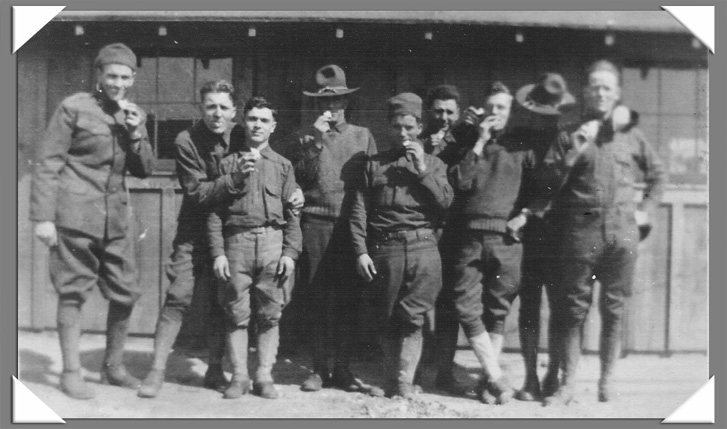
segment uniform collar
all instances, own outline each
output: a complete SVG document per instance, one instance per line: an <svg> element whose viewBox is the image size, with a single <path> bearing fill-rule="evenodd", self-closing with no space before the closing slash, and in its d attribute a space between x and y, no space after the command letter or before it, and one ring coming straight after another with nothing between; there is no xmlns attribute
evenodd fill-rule
<svg viewBox="0 0 727 429"><path fill-rule="evenodd" d="M112 100L101 90L98 90L93 93L93 97L96 101L100 108L106 113L113 115L120 110L118 103Z"/></svg>
<svg viewBox="0 0 727 429"><path fill-rule="evenodd" d="M348 125L345 119L344 117L344 119L332 126L331 127L331 131L334 131L340 133L344 132Z"/></svg>
<svg viewBox="0 0 727 429"><path fill-rule="evenodd" d="M201 132L208 137L210 142L214 145L219 144L227 148L229 147L230 143L230 137L235 124L233 123L220 135L213 132L206 125L203 120L199 120L196 125Z"/></svg>

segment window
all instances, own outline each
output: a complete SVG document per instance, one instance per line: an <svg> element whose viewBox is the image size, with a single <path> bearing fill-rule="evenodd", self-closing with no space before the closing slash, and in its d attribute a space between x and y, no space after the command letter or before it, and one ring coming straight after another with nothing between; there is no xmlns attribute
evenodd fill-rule
<svg viewBox="0 0 727 429"><path fill-rule="evenodd" d="M224 79L232 82L232 58L222 58L205 60L189 57L161 57L142 57L141 64L137 71L134 87L134 100L148 113L147 126L152 145L159 160L158 165L160 170L172 171L174 167L174 141L177 134L193 125L201 117L197 105L199 98L199 87L209 80Z"/></svg>
<svg viewBox="0 0 727 429"><path fill-rule="evenodd" d="M703 185L707 183L708 175L708 71L704 69L679 69L663 67L641 68L630 68L626 67L623 76L623 102L640 114L640 127L649 139L657 148L667 169L669 183L681 185Z"/></svg>

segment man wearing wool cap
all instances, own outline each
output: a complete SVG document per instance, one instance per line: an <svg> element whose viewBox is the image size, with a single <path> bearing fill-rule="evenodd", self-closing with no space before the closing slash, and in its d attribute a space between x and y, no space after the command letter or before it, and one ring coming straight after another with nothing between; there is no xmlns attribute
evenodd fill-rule
<svg viewBox="0 0 727 429"><path fill-rule="evenodd" d="M126 371L122 360L132 309L141 292L136 273L132 239L129 235L128 194L125 183L126 172L142 178L152 173L153 155L144 124L145 114L140 108L126 99L128 89L134 84L137 57L127 46L117 43L101 48L94 63L97 81L95 92L74 94L64 99L54 113L37 150L32 184L30 219L35 222L35 235L50 248L50 268L53 284L58 294L57 322L63 361L60 388L69 396L79 399L91 399L95 394L84 381L81 370L79 347L82 323L82 306L96 284L109 302L106 351L101 372L102 379L110 384L130 388L137 388L140 382Z"/></svg>
<svg viewBox="0 0 727 429"><path fill-rule="evenodd" d="M370 325L376 330L384 354L385 394L390 397L399 396L407 398L416 393L413 381L422 350L422 331L426 313L432 309L442 285L441 260L433 229L453 198L453 191L447 180L445 164L438 158L424 152L423 143L417 139L422 132L421 115L421 97L411 93L402 93L388 100L389 122L388 132L392 149L373 156L368 160L360 186L356 189L350 222L359 275L369 282L364 300Z"/></svg>

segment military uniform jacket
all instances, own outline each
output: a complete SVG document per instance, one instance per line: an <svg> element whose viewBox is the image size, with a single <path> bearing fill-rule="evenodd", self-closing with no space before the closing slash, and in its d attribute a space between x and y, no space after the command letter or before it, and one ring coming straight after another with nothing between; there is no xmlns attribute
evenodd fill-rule
<svg viewBox="0 0 727 429"><path fill-rule="evenodd" d="M256 171L249 174L243 184L236 189L233 198L217 205L209 214L207 220L208 234L212 258L224 255L224 230L231 227L253 228L273 226L280 227L283 231L283 244L282 255L297 259L302 247L302 235L299 219L286 204L297 187L293 167L291 163L268 146L260 151L261 157L256 164ZM219 173L222 177L242 168L241 152L234 152L220 162Z"/></svg>
<svg viewBox="0 0 727 429"><path fill-rule="evenodd" d="M558 191L552 204L552 214L565 222L568 226L578 228L578 222L567 220L597 213L603 216L607 230L620 230L625 222L635 224L634 211L637 207L648 211L653 210L662 197L665 183L665 170L655 150L638 128L631 127L619 132L612 132L612 124L608 121L601 124L594 144L590 144L581 155L572 146L569 139L559 139L551 148L544 161L541 184ZM642 172L646 187L643 192L643 200L639 203L635 202L636 194L635 184L638 172Z"/></svg>
<svg viewBox="0 0 727 429"><path fill-rule="evenodd" d="M94 237L111 239L124 237L128 229L128 194L125 182L126 172L141 178L147 177L153 170L153 155L144 124L144 117L139 129L142 136L137 152L131 149L131 142L124 122L125 116L116 103L103 98L101 94L78 93L63 100L56 110L37 149L32 184L30 219L34 221L52 221L59 227L81 231Z"/></svg>
<svg viewBox="0 0 727 429"><path fill-rule="evenodd" d="M367 253L366 239L368 232L372 234L426 228L434 228L453 200L453 191L446 177L446 165L438 158L428 154L424 154L426 169L424 173L417 172L413 162L407 158L402 150L393 149L373 156L367 161L363 179L357 186L351 212L350 225L356 255Z"/></svg>

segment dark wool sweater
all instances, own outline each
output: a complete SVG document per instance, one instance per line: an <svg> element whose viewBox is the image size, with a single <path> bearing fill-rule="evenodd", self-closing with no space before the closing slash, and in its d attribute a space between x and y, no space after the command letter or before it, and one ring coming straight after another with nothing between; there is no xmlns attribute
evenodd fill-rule
<svg viewBox="0 0 727 429"><path fill-rule="evenodd" d="M285 153L295 167L296 179L304 194L305 202L303 213L332 218L341 216L345 191L354 188L361 179L363 170L367 157L376 153L376 145L373 137L368 128L348 124L344 122L335 126L328 132L322 134L309 129L297 134L295 141L288 143ZM318 148L316 144L317 137L322 147Z"/></svg>
<svg viewBox="0 0 727 429"><path fill-rule="evenodd" d="M506 133L490 139L483 149L481 157L469 150L461 161L450 169L450 181L456 193L455 198L460 220L466 228L506 233L506 224L518 209L526 206L521 194L524 181L534 180L535 157L533 151L528 149L519 137Z"/></svg>

